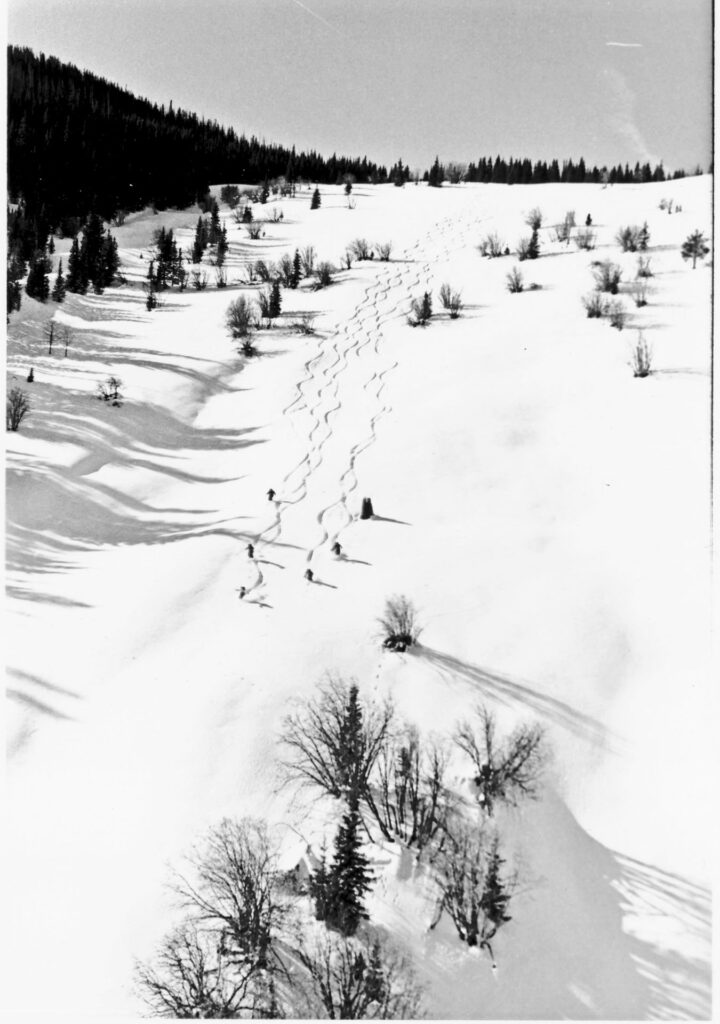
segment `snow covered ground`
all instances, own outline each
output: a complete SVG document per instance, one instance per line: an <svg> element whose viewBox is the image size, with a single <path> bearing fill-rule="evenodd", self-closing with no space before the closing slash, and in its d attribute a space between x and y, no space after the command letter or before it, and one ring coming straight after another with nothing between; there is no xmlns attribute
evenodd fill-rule
<svg viewBox="0 0 720 1024"><path fill-rule="evenodd" d="M710 1017L710 901L713 727L709 672L710 269L682 262L679 246L691 230L710 228L709 178L635 186L355 187L351 210L340 188L322 188L322 207L311 213L309 191L279 202L284 218L252 242L223 207L231 242L228 289L163 293L163 307L148 314L140 287L156 227L169 227L189 247L199 211L134 214L116 230L128 285L44 307L25 297L9 328L8 385L27 389L33 409L17 433L7 433L8 640L7 905L5 1012L87 1019L141 1011L132 983L133 958L149 956L172 918L167 869L222 815L267 817L291 859L319 836L321 818L277 789L277 733L291 699L311 694L327 669L358 680L363 693L392 694L400 712L423 730L447 734L482 699L504 723L539 721L555 751L542 796L509 814L523 862L512 920L496 939L497 972L460 943L447 921L428 932L434 910L427 878L409 873L396 851L377 849L371 916L413 952L431 1016L453 1018L673 1019ZM223 318L245 263L311 245L336 265L348 241L394 242L391 262L358 262L327 290L284 290L281 325L259 336L260 357L243 363L225 331ZM580 298L592 290L591 261L611 257L633 279L636 260L613 241L618 227L647 221L650 229L650 297L621 332L585 316ZM483 259L476 246L494 230L514 249L534 205L552 226L573 209L580 225L590 212L599 247L590 253L554 241L543 227L540 260L521 264L529 290L512 296L504 285L515 258ZM424 627L420 647L404 654L381 651L374 620L395 592L414 600ZM634 379L628 358L639 327L653 346L653 375ZM52 314L73 328L68 354L48 353L43 324ZM409 299L433 291L436 315L425 330L405 324ZM111 372L123 378L125 402L117 409L94 398L97 383ZM465 308L456 322L441 311L436 292L445 280L462 291ZM317 313L315 337L293 333L288 325L304 310ZM372 497L376 519L357 519L363 496ZM657 207L664 196L683 206L670 216ZM329 546L339 537L347 557L333 559Z"/></svg>

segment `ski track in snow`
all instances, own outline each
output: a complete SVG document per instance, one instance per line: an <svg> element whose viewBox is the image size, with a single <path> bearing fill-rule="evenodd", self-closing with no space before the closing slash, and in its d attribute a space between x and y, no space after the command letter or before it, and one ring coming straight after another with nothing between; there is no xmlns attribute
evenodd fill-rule
<svg viewBox="0 0 720 1024"><path fill-rule="evenodd" d="M384 268L366 288L363 297L350 318L342 327L337 323L329 339L319 336L317 352L306 361L292 401L282 411L283 416L290 416L294 431L307 439L308 450L283 478L279 489L282 497L275 500L275 515L272 521L256 538L258 552L278 542L282 535L284 512L306 500L311 479L323 464L325 448L334 435L333 420L343 413L342 388L353 358L369 364L361 391L370 407L360 419L362 435L341 457L345 465L336 484L337 495L315 515L320 537L306 552L307 565L325 544L334 542L353 519L347 502L359 485L355 467L359 456L375 442L377 422L392 409L384 398L389 376L399 363L394 360L382 366L382 329L387 323L407 315L408 301L417 289L429 290L432 267L446 259L454 249L466 244L467 236L484 218L463 212L436 223L421 239L404 250L400 257ZM256 561L257 577L247 592L255 591L260 598L265 577ZM299 424L308 419L310 424L302 431Z"/></svg>

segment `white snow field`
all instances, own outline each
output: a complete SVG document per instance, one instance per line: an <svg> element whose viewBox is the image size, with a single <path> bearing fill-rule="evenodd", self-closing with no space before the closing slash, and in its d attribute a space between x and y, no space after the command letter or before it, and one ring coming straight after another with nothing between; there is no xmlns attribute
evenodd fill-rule
<svg viewBox="0 0 720 1024"><path fill-rule="evenodd" d="M9 326L8 386L26 389L33 408L17 433L7 433L7 552L8 764L6 788L6 949L3 1010L12 1018L95 1020L143 1013L132 965L150 956L176 915L168 871L222 816L267 818L289 867L337 820L330 805L298 799L278 785L278 732L292 699L312 696L326 670L357 679L362 694L392 695L399 713L426 732L448 735L479 701L496 711L503 730L523 721L544 725L553 752L540 797L503 812L521 876L508 923L493 942L496 966L461 943L447 917L431 932L435 894L428 875L394 844L371 847L378 882L368 904L372 919L413 955L430 1017L461 1019L677 1019L710 1017L711 750L714 744L709 668L710 268L683 262L679 246L695 228L709 234L711 181L706 177L635 186L355 186L351 210L341 188L322 187L322 208L311 212L309 190L278 202L284 217L253 242L222 205L230 239L229 288L208 290L163 293L161 308L147 313L141 286L157 227L173 227L181 244L190 246L199 210L133 214L116 230L127 285L44 307L27 298ZM336 265L348 241L393 242L392 260L356 263L325 290L285 290L279 326L259 335L260 357L243 361L226 332L223 315L231 299L256 290L238 283L243 264L310 245ZM585 314L580 297L592 291L591 261L612 258L632 282L637 259L614 242L619 226L645 222L650 229L649 305L638 309L622 295L630 316L623 332ZM520 264L529 290L510 295L504 283L517 258L483 259L476 246L494 230L514 249L534 206L544 211L540 260ZM403 654L381 650L374 621L392 593L412 598L424 627L419 646ZM592 219L598 245L592 252L552 241L552 229L569 210ZM407 326L408 300L431 288L436 314L426 329ZM628 361L640 327L653 348L653 374L635 379ZM47 351L43 324L53 315L73 328L68 353ZM113 372L124 380L121 408L95 399L96 384ZM444 281L461 290L466 308L451 322L436 297ZM292 332L290 323L308 309L317 313L315 336ZM371 496L376 518L359 521L361 498ZM664 196L682 205L672 216L658 208ZM339 537L346 557L334 560L329 547Z"/></svg>

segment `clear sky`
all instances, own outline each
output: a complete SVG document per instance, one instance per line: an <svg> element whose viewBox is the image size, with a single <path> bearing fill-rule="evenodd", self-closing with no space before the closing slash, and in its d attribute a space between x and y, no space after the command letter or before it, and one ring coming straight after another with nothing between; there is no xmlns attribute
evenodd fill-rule
<svg viewBox="0 0 720 1024"><path fill-rule="evenodd" d="M266 140L330 153L363 154L384 163L402 161L425 168L438 152L443 160L469 161L482 155L527 156L534 159L582 155L592 163L663 161L668 168L708 166L711 150L711 0L8 0L8 40L69 61L158 102L172 103Z"/></svg>

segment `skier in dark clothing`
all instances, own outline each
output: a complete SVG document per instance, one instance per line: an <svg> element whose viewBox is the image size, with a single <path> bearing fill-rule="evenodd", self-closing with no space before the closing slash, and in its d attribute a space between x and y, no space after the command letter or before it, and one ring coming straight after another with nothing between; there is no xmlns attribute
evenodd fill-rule
<svg viewBox="0 0 720 1024"><path fill-rule="evenodd" d="M254 546L252 543L248 543L247 546L247 552L248 556L250 559L254 558Z"/></svg>
<svg viewBox="0 0 720 1024"><path fill-rule="evenodd" d="M267 497L269 501L273 500L275 496L275 493L274 489L270 488L267 492Z"/></svg>
<svg viewBox="0 0 720 1024"><path fill-rule="evenodd" d="M332 553L337 556L340 556L342 552L341 544L337 541L332 545Z"/></svg>
<svg viewBox="0 0 720 1024"><path fill-rule="evenodd" d="M245 596L247 591L245 586L241 586L239 589L239 597L241 600Z"/></svg>
<svg viewBox="0 0 720 1024"><path fill-rule="evenodd" d="M304 577L306 580L312 582L314 576L313 571L311 568L307 568L305 572Z"/></svg>

